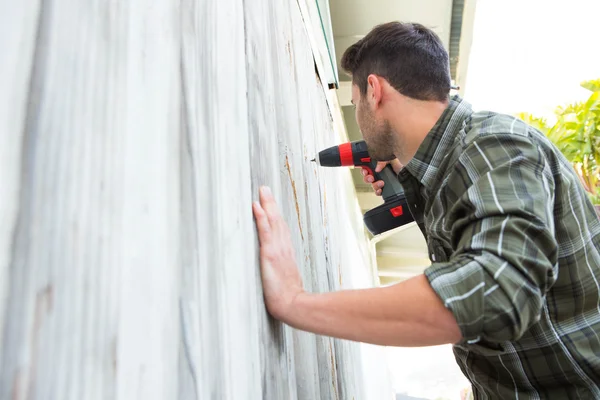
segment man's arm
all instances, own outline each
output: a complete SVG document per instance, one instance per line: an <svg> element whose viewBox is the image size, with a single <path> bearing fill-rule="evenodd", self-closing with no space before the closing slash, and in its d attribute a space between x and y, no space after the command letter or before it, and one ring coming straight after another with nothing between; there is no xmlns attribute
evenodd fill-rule
<svg viewBox="0 0 600 400"><path fill-rule="evenodd" d="M308 293L303 290L287 225L281 216L270 190L261 187L260 201L253 204L260 244L261 272L265 302L269 313L277 319L299 329L323 335L382 345L411 346L435 345L458 342L461 338L460 331L450 311L446 309L423 275L389 287L358 290L349 290L320 294Z"/></svg>
<svg viewBox="0 0 600 400"><path fill-rule="evenodd" d="M558 245L554 235L554 180L544 154L526 134L524 124L516 127L511 134L488 134L479 136L466 146L447 179L447 184L439 195L448 202L450 211L444 215L445 225L454 248L452 256L443 262L436 262L426 269L425 274L433 289L452 312L461 330L464 343L499 343L518 340L540 319L546 295L556 280L558 272Z"/></svg>
<svg viewBox="0 0 600 400"><path fill-rule="evenodd" d="M424 275L420 275L389 287L354 290L347 290L321 294L303 293L297 296L288 314L283 317L283 322L302 330L339 338L382 345L407 347L436 345L459 342L461 338L460 330L451 312L445 308L438 296L432 289Z"/></svg>

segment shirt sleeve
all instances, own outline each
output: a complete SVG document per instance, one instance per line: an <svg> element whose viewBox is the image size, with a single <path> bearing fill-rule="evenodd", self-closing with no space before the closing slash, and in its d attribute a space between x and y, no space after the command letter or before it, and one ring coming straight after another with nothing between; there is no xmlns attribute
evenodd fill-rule
<svg viewBox="0 0 600 400"><path fill-rule="evenodd" d="M449 200L445 226L450 232L454 252L447 262L433 263L425 272L432 287L455 317L463 336L463 343L475 343L482 340L492 343L519 339L529 327L540 319L544 296L556 280L558 251L553 228L553 203L554 181L543 153L527 136L506 134L479 137L466 147L451 173L440 195Z"/></svg>

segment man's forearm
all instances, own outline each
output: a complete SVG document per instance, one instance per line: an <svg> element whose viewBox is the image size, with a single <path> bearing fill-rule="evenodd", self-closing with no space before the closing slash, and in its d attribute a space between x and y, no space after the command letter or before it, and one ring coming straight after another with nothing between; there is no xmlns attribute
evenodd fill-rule
<svg viewBox="0 0 600 400"><path fill-rule="evenodd" d="M321 294L305 293L298 295L288 315L284 317L284 322L295 328L323 335L374 344L405 347L435 345L458 342L461 338L461 333L451 312L447 310L429 284L425 276L421 275L389 287L341 291Z"/></svg>

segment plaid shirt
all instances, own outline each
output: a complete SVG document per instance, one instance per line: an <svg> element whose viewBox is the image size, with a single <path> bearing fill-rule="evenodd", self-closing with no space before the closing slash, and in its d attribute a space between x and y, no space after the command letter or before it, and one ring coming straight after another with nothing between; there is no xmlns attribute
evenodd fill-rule
<svg viewBox="0 0 600 400"><path fill-rule="evenodd" d="M456 95L418 150L415 156L399 174L412 213L426 238L432 264L425 272L432 287L455 317L464 339L453 347L459 367L471 382L476 399L600 399L600 222L572 167L542 133L510 116L486 112L473 112L469 104Z"/></svg>

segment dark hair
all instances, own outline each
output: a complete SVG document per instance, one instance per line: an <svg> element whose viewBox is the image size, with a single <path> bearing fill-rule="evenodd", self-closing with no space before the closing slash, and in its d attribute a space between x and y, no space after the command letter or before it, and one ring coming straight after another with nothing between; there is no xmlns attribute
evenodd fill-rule
<svg viewBox="0 0 600 400"><path fill-rule="evenodd" d="M367 87L367 78L369 74L375 74L384 78L398 91L405 96L420 100L431 100L444 101L448 98L451 87L449 63L449 57L439 37L431 30L418 23L389 22L375 27L363 38L348 48L344 53L341 60L341 67L352 76L353 83L357 85L362 95L366 95Z"/></svg>

